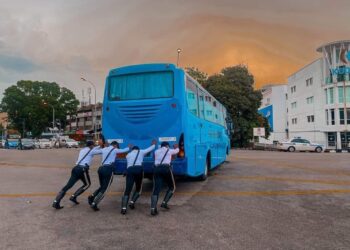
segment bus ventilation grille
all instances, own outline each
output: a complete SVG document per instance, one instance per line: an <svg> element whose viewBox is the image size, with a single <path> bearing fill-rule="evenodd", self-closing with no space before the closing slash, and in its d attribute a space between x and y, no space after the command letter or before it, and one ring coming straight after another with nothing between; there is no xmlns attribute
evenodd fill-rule
<svg viewBox="0 0 350 250"><path fill-rule="evenodd" d="M161 104L153 104L151 105L140 105L124 106L120 106L119 109L121 113L127 121L134 123L144 123L149 121L156 116L161 107Z"/></svg>

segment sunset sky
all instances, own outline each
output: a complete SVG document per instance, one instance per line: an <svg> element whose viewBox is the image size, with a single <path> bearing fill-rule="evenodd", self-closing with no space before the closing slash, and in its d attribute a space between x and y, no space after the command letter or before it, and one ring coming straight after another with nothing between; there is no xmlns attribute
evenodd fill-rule
<svg viewBox="0 0 350 250"><path fill-rule="evenodd" d="M62 0L48 1L44 0L10 1L0 0L0 98L4 89L22 79L54 81L73 90L80 99L82 90L88 86L79 79L83 76L97 84L98 100L102 99L105 78L109 69L124 65L155 62L169 62L176 63L177 47L182 49L180 60L180 67L194 66L210 74L218 72L224 67L242 63L247 65L255 77L257 87L270 83L282 83L287 81L287 77L300 68L321 56L315 49L320 45L331 41L350 39L350 0L193 0L131 0L127 1L113 0Z"/></svg>

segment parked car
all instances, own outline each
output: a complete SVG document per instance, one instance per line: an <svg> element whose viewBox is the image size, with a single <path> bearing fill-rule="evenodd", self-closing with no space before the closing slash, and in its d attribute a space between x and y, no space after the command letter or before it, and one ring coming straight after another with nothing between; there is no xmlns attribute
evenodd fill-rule
<svg viewBox="0 0 350 250"><path fill-rule="evenodd" d="M35 147L34 140L30 139L28 139L24 138L26 139L21 139L20 147L19 148L23 150L30 149L35 149Z"/></svg>
<svg viewBox="0 0 350 250"><path fill-rule="evenodd" d="M276 145L278 149L290 152L301 151L308 151L320 153L324 150L325 146L317 143L316 143L311 142L308 140L300 138L294 138L289 140L280 142Z"/></svg>
<svg viewBox="0 0 350 250"><path fill-rule="evenodd" d="M18 149L20 146L20 139L6 139L5 144L5 148L8 149Z"/></svg>
<svg viewBox="0 0 350 250"><path fill-rule="evenodd" d="M67 149L68 148L78 148L79 146L78 142L73 139L66 139L65 141Z"/></svg>
<svg viewBox="0 0 350 250"><path fill-rule="evenodd" d="M46 139L38 139L36 143L36 147L40 149L42 149L51 148L51 144L50 140Z"/></svg>

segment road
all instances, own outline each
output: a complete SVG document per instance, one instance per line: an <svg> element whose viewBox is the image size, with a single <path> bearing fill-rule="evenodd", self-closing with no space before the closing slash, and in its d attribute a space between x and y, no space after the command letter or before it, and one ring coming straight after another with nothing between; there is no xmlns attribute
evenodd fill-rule
<svg viewBox="0 0 350 250"><path fill-rule="evenodd" d="M90 172L93 184L84 196L80 197L81 205L73 206L66 197L63 202L65 209L59 210L51 209L51 203L56 193L66 182L78 151L74 149L38 150L30 151L2 150L0 152L0 249L350 249L350 154L322 153L295 153L252 151L232 151L228 161L210 173L210 177L204 182L182 179L178 180L176 193L170 204L171 208L168 212L161 210L157 218L149 215L151 181L145 180L142 195L134 210L129 210L126 216L120 215L120 202L125 180L122 176L116 177L109 193L101 203L99 212L92 211L86 203L87 194L93 191L97 186L97 173L98 159L96 159Z"/></svg>

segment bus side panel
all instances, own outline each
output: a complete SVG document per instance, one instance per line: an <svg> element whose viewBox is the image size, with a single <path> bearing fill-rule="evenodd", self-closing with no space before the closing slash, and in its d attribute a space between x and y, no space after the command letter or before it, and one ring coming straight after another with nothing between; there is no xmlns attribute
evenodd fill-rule
<svg viewBox="0 0 350 250"><path fill-rule="evenodd" d="M200 176L200 175L204 174L205 170L207 154L209 150L209 149L206 144L197 144L195 145L196 157L196 176Z"/></svg>
<svg viewBox="0 0 350 250"><path fill-rule="evenodd" d="M200 139L201 133L201 123L199 119L190 113L185 110L186 123L185 128L186 128L185 133L185 153L188 160L188 165L187 169L188 171L188 175L193 176L197 176L201 174L203 171L198 169L198 164L197 160L198 156L198 153L196 145L200 144L201 143Z"/></svg>

